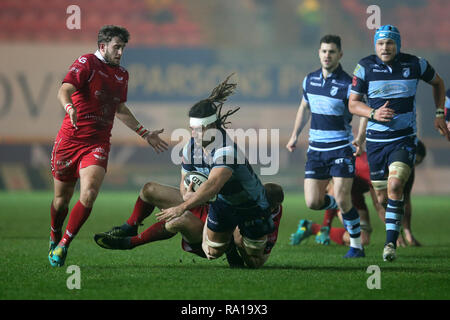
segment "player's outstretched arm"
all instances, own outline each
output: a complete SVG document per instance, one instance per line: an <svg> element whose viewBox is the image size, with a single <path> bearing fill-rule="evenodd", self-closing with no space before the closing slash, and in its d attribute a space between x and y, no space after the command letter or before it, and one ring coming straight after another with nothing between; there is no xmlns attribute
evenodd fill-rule
<svg viewBox="0 0 450 320"><path fill-rule="evenodd" d="M190 199L175 207L165 209L155 215L159 221L163 220L170 221L170 220L180 216L186 211L196 207L207 202L213 197L219 193L223 186L231 177L233 172L230 168L224 167L218 167L212 169L209 175L207 180L203 182Z"/></svg>
<svg viewBox="0 0 450 320"><path fill-rule="evenodd" d="M444 114L445 106L445 87L444 82L440 76L436 73L435 77L429 83L433 88L433 96L436 108L436 115L434 123L435 128L439 131L439 133L445 137L450 142L450 133L446 123Z"/></svg>
<svg viewBox="0 0 450 320"><path fill-rule="evenodd" d="M286 146L286 147L291 153L295 150L298 138L301 132L310 118L311 113L310 111L308 102L304 99L302 99L296 117L293 130L289 141Z"/></svg>
<svg viewBox="0 0 450 320"><path fill-rule="evenodd" d="M142 126L136 118L128 107L124 103L120 103L117 109L116 113L116 117L124 123L128 127L139 135L150 144L157 153L162 152L168 149L168 144L158 136L165 130L163 129L151 131Z"/></svg>

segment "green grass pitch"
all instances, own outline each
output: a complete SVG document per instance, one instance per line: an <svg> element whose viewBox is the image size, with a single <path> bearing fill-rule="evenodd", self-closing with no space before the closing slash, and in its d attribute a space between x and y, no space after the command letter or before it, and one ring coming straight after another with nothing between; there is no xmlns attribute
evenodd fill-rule
<svg viewBox="0 0 450 320"><path fill-rule="evenodd" d="M50 267L47 257L50 218L49 209L52 194L48 192L18 193L0 192L0 299L102 299L201 300L238 300L361 299L450 299L450 202L447 197L435 197L413 196L413 231L423 247L398 248L398 258L394 263L383 262L381 256L385 233L384 228L370 205L373 230L371 244L366 247L366 259L342 259L348 248L334 244L323 246L315 244L313 236L299 246L289 246L289 235L296 230L299 218L307 218L322 222L323 214L306 209L302 194L287 194L278 241L266 265L260 270L230 269L223 257L213 261L208 261L181 250L180 234L169 240L153 243L127 251L114 251L101 249L93 241L94 233L108 230L112 226L122 224L129 215L137 196L137 192L109 192L101 191L91 215L70 247L65 267L59 268ZM366 272L369 265L378 265L381 271L381 289L368 289L367 281L371 274ZM80 267L81 283L80 289L69 290L66 283L71 274L66 271L71 264ZM153 215L144 222L144 229L156 220ZM338 226L339 222L336 218L333 225ZM72 204L78 198L75 194Z"/></svg>

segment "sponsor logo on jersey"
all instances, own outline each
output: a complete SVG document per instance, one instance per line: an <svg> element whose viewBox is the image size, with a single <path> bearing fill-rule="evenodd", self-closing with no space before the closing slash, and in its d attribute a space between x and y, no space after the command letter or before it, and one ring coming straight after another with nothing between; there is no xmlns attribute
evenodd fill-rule
<svg viewBox="0 0 450 320"><path fill-rule="evenodd" d="M106 157L95 154L93 155L96 159L101 160L105 160L106 158Z"/></svg>
<svg viewBox="0 0 450 320"><path fill-rule="evenodd" d="M376 72L389 73L389 71L385 69L374 69L371 71Z"/></svg>
<svg viewBox="0 0 450 320"><path fill-rule="evenodd" d="M106 154L104 153L106 153L105 149L101 147L98 147L94 149L93 152L98 153Z"/></svg>
<svg viewBox="0 0 450 320"><path fill-rule="evenodd" d="M336 85L341 86L347 87L348 85L348 84L341 82L339 82L334 79L332 79L331 83Z"/></svg>
<svg viewBox="0 0 450 320"><path fill-rule="evenodd" d="M373 95L378 94L386 95L393 94L399 94L403 93L408 92L408 86L404 84L398 83L387 83L381 87L377 90L374 90Z"/></svg>

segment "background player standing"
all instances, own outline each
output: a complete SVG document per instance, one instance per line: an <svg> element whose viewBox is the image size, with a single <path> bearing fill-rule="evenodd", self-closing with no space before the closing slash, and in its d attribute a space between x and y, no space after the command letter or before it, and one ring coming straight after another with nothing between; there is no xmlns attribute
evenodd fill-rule
<svg viewBox="0 0 450 320"><path fill-rule="evenodd" d="M105 175L109 156L111 131L115 116L123 122L126 126L135 131L151 145L157 153L167 150L167 143L160 139L159 135L163 130L150 131L140 124L125 104L127 99L128 77L128 72L119 65L125 47L129 38L129 32L124 28L112 25L108 25L101 28L98 34L98 50L93 54L88 54L81 56L73 63L63 81L58 93L58 100L65 110L66 114L55 141L51 158L51 166L54 183L54 196L51 206L51 226L50 245L48 258L52 266L64 266L68 248L71 242L89 216ZM64 235L61 229L68 212L68 206L73 194L76 183L80 178L80 198L71 210L68 223Z"/></svg>

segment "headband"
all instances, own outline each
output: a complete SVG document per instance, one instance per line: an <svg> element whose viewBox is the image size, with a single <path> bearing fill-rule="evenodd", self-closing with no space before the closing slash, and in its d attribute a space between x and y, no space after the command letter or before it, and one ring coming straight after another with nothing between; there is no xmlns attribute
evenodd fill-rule
<svg viewBox="0 0 450 320"><path fill-rule="evenodd" d="M217 115L215 114L212 115L207 117L202 118L198 118L190 117L190 126L193 127L206 126L210 124L215 122L217 119Z"/></svg>

